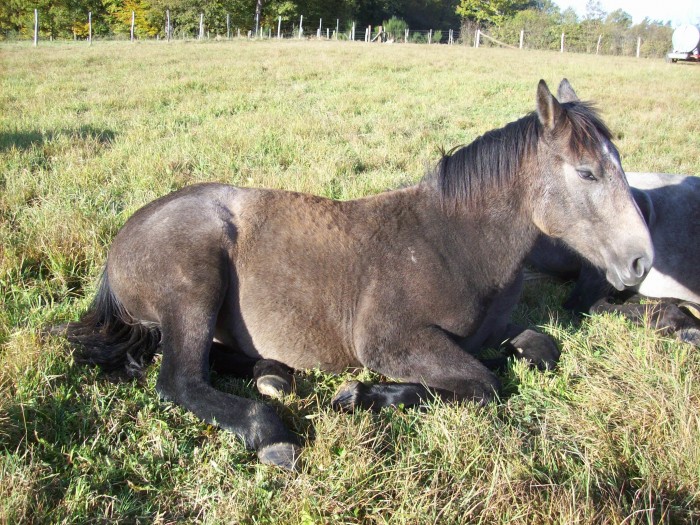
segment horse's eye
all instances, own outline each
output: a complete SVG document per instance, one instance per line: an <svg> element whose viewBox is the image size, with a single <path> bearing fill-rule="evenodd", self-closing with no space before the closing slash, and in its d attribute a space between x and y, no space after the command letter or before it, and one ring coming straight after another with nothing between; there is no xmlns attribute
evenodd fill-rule
<svg viewBox="0 0 700 525"><path fill-rule="evenodd" d="M580 178L590 181L596 181L597 179L593 173L589 170L585 169L577 169L577 172Z"/></svg>

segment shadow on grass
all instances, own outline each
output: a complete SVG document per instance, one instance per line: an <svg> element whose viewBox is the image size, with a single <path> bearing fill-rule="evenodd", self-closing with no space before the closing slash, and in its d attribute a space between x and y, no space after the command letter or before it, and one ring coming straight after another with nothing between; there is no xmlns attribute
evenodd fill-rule
<svg viewBox="0 0 700 525"><path fill-rule="evenodd" d="M76 128L50 131L44 133L39 131L21 132L10 133L6 132L0 133L0 151L7 151L12 149L27 150L54 140L58 137L62 136L66 136L82 140L93 140L104 146L109 146L114 140L117 134L113 130L105 129L99 129L88 125Z"/></svg>

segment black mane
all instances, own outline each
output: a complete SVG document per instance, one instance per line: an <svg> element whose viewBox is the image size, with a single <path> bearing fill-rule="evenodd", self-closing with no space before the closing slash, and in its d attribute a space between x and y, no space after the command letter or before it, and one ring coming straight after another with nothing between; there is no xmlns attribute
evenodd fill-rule
<svg viewBox="0 0 700 525"><path fill-rule="evenodd" d="M503 128L492 130L477 138L470 144L445 152L434 170L425 176L424 183L436 186L446 208L454 209L461 203L475 201L488 194L488 190L495 187L501 187L515 178L525 155L534 155L544 129L535 111L518 120L510 123ZM567 118L560 121L552 132L555 137L566 131L570 132L570 147L576 151L598 147L603 139L611 140L611 133L599 116L591 103L582 102L563 103Z"/></svg>

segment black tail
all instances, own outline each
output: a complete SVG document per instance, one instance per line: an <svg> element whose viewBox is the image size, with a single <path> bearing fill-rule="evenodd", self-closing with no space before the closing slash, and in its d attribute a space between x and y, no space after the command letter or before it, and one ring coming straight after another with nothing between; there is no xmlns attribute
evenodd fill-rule
<svg viewBox="0 0 700 525"><path fill-rule="evenodd" d="M75 347L74 357L77 362L97 365L107 372L117 372L131 378L143 378L143 368L151 362L160 341L160 330L156 325L146 326L132 318L112 292L105 269L102 275L98 291L89 309L78 322L72 322L65 325L61 331Z"/></svg>

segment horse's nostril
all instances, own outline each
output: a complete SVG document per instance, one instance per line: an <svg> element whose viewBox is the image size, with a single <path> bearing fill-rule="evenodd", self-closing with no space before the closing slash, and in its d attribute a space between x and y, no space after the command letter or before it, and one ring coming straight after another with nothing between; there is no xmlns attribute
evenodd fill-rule
<svg viewBox="0 0 700 525"><path fill-rule="evenodd" d="M634 260L632 264L632 268L633 272L636 277L642 277L645 273L647 269L647 259L644 257L639 257Z"/></svg>

